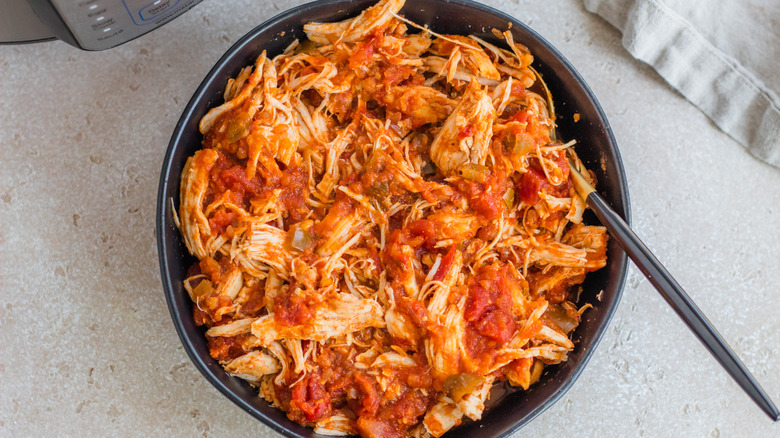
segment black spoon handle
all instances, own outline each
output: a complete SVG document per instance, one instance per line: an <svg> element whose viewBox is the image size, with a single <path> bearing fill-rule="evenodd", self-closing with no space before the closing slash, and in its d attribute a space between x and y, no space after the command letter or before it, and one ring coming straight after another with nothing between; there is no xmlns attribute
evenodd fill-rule
<svg viewBox="0 0 780 438"><path fill-rule="evenodd" d="M720 364L752 399L776 422L780 418L780 412L747 369L700 310L675 280L618 214L613 211L602 197L595 192L591 192L587 197L586 201L612 236L623 248L635 264L678 315L706 347Z"/></svg>

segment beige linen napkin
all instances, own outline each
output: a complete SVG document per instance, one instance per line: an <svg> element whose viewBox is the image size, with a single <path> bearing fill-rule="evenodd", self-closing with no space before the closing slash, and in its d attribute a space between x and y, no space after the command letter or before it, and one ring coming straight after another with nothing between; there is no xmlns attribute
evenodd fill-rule
<svg viewBox="0 0 780 438"><path fill-rule="evenodd" d="M587 9L603 17L623 33L623 46L635 57L653 66L665 80L705 113L723 130L748 149L754 155L780 168L780 39L780 0L583 0Z"/></svg>

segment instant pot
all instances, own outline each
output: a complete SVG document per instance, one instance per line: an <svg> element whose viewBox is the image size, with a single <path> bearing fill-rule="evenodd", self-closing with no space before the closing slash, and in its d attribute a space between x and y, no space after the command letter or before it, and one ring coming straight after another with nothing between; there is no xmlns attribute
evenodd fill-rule
<svg viewBox="0 0 780 438"><path fill-rule="evenodd" d="M0 44L16 44L45 41L59 39L83 50L102 50L117 46L142 35L170 21L188 10L202 0L0 0Z"/></svg>

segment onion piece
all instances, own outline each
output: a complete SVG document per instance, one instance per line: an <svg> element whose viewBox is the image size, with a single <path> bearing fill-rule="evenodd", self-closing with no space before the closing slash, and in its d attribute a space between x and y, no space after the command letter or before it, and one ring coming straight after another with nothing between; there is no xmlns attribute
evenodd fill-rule
<svg viewBox="0 0 780 438"><path fill-rule="evenodd" d="M287 234L284 244L287 249L294 249L300 251L304 251L310 247L315 241L314 236L306 230L299 227L293 227Z"/></svg>
<svg viewBox="0 0 780 438"><path fill-rule="evenodd" d="M579 318L569 314L563 306L556 304L550 304L548 307L544 315L547 319L560 329L565 334L567 334L576 328L579 323Z"/></svg>
<svg viewBox="0 0 780 438"><path fill-rule="evenodd" d="M473 163L468 163L459 167L456 172L458 176L462 177L462 178L481 183L485 182L489 176L491 170L486 166L482 165Z"/></svg>
<svg viewBox="0 0 780 438"><path fill-rule="evenodd" d="M478 386L484 382L484 378L473 374L464 373L462 374L452 375L445 380L443 384L444 389L451 398L456 402L460 401L465 396L473 392L476 388Z"/></svg>

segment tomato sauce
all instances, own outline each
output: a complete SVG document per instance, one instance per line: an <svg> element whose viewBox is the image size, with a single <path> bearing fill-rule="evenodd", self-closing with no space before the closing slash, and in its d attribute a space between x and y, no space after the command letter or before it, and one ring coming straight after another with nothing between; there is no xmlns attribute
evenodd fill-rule
<svg viewBox="0 0 780 438"><path fill-rule="evenodd" d="M459 139L462 140L468 137L472 137L474 134L474 129L473 125L467 124L461 128L458 134Z"/></svg>
<svg viewBox="0 0 780 438"><path fill-rule="evenodd" d="M522 175L520 182L517 187L516 193L522 201L532 206L541 200L539 193L545 190L549 185L545 176L542 170L532 167Z"/></svg>
<svg viewBox="0 0 780 438"><path fill-rule="evenodd" d="M211 337L207 336L209 350L211 357L219 361L232 360L245 354L246 352L241 344L250 335L246 334L247 335L241 335L229 337Z"/></svg>
<svg viewBox="0 0 780 438"><path fill-rule="evenodd" d="M332 410L330 397L320 381L319 373L313 372L301 381L292 387L292 399L290 403L290 410L288 415L293 416L301 413L307 422L315 422L319 420L330 416Z"/></svg>
<svg viewBox="0 0 780 438"><path fill-rule="evenodd" d="M540 194L545 193L557 197L568 197L572 185L568 175L570 171L564 151L557 155L555 162L557 166L561 171L561 176L565 178L561 184L557 185L551 184L541 167L538 161L534 161L527 171L523 174L519 182L516 186L516 193L524 202L530 205L536 204L541 198Z"/></svg>
<svg viewBox="0 0 780 438"><path fill-rule="evenodd" d="M433 280L439 281L443 280L449 271L452 264L454 260L456 245L452 245L444 257L443 257L437 270L433 277Z"/></svg>
<svg viewBox="0 0 780 438"><path fill-rule="evenodd" d="M368 64L372 60L375 50L376 52L378 46L381 46L384 38L384 28L377 28L372 33L365 41L359 43L350 57L348 64L349 68L354 70L359 68L364 65Z"/></svg>
<svg viewBox="0 0 780 438"><path fill-rule="evenodd" d="M507 120L509 121L507 122L512 122L527 123L529 117L528 113L524 110L519 110Z"/></svg>
<svg viewBox="0 0 780 438"><path fill-rule="evenodd" d="M515 334L518 327L515 320L513 294L521 288L517 282L508 271L509 266L488 265L480 268L470 280L468 286L468 293L465 306L464 317L467 323L466 344L472 357L478 359L489 356L492 351L509 341Z"/></svg>
<svg viewBox="0 0 780 438"><path fill-rule="evenodd" d="M508 183L502 171L497 173L490 173L485 183L481 183L464 179L460 179L455 182L457 190L465 196L468 201L470 207L486 221L491 221L500 218L507 208L504 199L508 187Z"/></svg>
<svg viewBox="0 0 780 438"><path fill-rule="evenodd" d="M209 224L213 234L222 234L226 229L230 225L239 217L238 213L230 211L223 209L218 209L214 214L209 220Z"/></svg>
<svg viewBox="0 0 780 438"><path fill-rule="evenodd" d="M282 293L274 299L274 318L280 324L286 326L296 326L304 323L314 317L317 306L321 301L319 297L304 293L296 293L296 285L292 283L284 289Z"/></svg>

